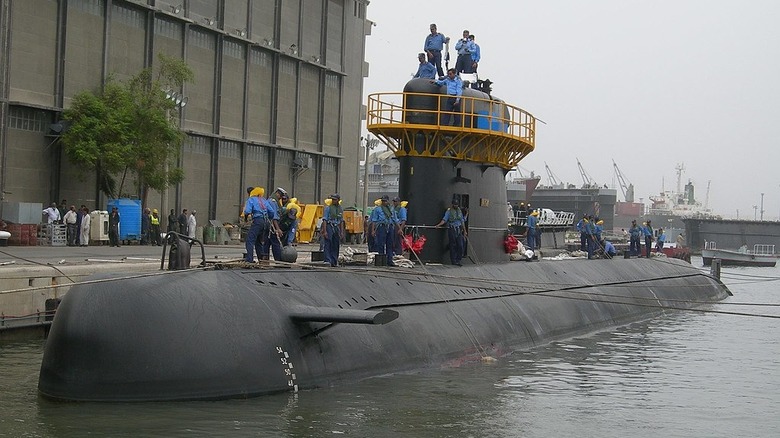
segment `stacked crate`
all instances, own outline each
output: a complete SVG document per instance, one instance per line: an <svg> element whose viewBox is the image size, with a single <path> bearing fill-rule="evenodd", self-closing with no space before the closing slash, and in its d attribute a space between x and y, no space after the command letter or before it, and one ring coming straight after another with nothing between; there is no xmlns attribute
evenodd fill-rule
<svg viewBox="0 0 780 438"><path fill-rule="evenodd" d="M11 237L8 240L8 244L12 246L34 246L38 245L37 235L38 233L38 224L9 224L7 227L7 231L11 233Z"/></svg>
<svg viewBox="0 0 780 438"><path fill-rule="evenodd" d="M48 246L67 246L67 238L66 225L62 224L47 224L42 226L41 227L41 231L38 235L38 244Z"/></svg>

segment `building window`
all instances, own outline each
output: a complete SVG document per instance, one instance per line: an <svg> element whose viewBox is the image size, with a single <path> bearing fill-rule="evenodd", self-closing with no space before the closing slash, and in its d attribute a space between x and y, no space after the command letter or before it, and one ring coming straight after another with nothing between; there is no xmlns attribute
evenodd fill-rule
<svg viewBox="0 0 780 438"><path fill-rule="evenodd" d="M112 9L113 18L116 22L121 23L133 28L142 29L144 28L144 14L139 10L128 8L114 3L113 11Z"/></svg>
<svg viewBox="0 0 780 438"><path fill-rule="evenodd" d="M276 165L281 164L290 166L292 164L293 156L293 152L289 150L279 149L276 152Z"/></svg>
<svg viewBox="0 0 780 438"><path fill-rule="evenodd" d="M224 46L224 54L233 58L244 60L245 58L244 46L236 42L230 41L225 41Z"/></svg>
<svg viewBox="0 0 780 438"><path fill-rule="evenodd" d="M227 141L219 141L219 157L239 159L239 152L240 148L238 143Z"/></svg>
<svg viewBox="0 0 780 438"><path fill-rule="evenodd" d="M248 161L268 163L268 149L259 146L249 145L246 152Z"/></svg>
<svg viewBox="0 0 780 438"><path fill-rule="evenodd" d="M255 65L259 65L266 68L270 68L271 64L270 59L270 53L260 50L252 50L251 54L250 59L251 64Z"/></svg>
<svg viewBox="0 0 780 438"><path fill-rule="evenodd" d="M322 171L325 172L336 172L336 164L337 162L335 158L327 157L323 157L322 162Z"/></svg>
<svg viewBox="0 0 780 438"><path fill-rule="evenodd" d="M180 41L182 39L182 35L181 26L177 23L167 20L156 18L155 21L155 34L161 36Z"/></svg>
<svg viewBox="0 0 780 438"><path fill-rule="evenodd" d="M296 76L296 62L288 59L282 59L280 62L280 71L285 74L292 76Z"/></svg>
<svg viewBox="0 0 780 438"><path fill-rule="evenodd" d="M216 43L214 38L208 33L199 29L195 28L190 28L190 43L194 46L214 51Z"/></svg>
<svg viewBox="0 0 780 438"><path fill-rule="evenodd" d="M72 0L68 5L73 8L81 11L85 13L97 16L102 16L104 9L104 0Z"/></svg>
<svg viewBox="0 0 780 438"><path fill-rule="evenodd" d="M194 154L201 154L206 155L210 154L209 145L210 147L210 139L203 137L190 137L190 141L189 144L190 148L190 152Z"/></svg>
<svg viewBox="0 0 780 438"><path fill-rule="evenodd" d="M51 125L49 114L45 111L36 109L21 107L9 107L9 129L14 129L26 131L46 133L49 129L50 123Z"/></svg>

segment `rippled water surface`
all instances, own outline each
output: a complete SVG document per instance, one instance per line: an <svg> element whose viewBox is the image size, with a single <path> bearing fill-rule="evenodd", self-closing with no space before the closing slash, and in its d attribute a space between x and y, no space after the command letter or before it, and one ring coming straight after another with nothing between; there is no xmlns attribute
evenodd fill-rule
<svg viewBox="0 0 780 438"><path fill-rule="evenodd" d="M519 352L493 363L370 379L353 385L241 400L202 402L116 404L56 403L37 397L36 386L44 341L0 344L0 436L18 437L57 436L324 436L515 437L590 437L779 437L780 429L780 319L696 312L672 312L653 320ZM738 306L732 303L771 303L780 306L780 269L724 269L724 279L735 296L712 309L729 312L780 315L779 307Z"/></svg>

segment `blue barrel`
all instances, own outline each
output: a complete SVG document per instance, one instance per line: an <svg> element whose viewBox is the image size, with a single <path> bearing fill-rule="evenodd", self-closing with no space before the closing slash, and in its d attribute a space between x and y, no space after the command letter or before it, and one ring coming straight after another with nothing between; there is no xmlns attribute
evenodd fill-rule
<svg viewBox="0 0 780 438"><path fill-rule="evenodd" d="M113 207L117 207L120 216L119 237L120 240L141 240L141 219L142 209L140 200L121 198L119 199L110 199L108 202L108 211L111 211Z"/></svg>

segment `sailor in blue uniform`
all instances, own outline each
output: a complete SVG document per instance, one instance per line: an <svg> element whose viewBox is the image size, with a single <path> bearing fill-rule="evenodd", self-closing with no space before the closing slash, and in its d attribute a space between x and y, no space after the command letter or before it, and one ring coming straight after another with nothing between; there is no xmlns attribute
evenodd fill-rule
<svg viewBox="0 0 780 438"><path fill-rule="evenodd" d="M595 248L595 240L596 230L595 223L591 220L584 220L584 228L586 236L587 241L586 250L587 248L588 259L592 259Z"/></svg>
<svg viewBox="0 0 780 438"><path fill-rule="evenodd" d="M650 219L645 223L643 223L642 231L643 231L645 239L646 255L647 259L651 257L651 253L653 237L653 231Z"/></svg>
<svg viewBox="0 0 780 438"><path fill-rule="evenodd" d="M344 235L343 211L340 205L340 194L333 194L331 197L332 203L325 207L322 224L321 233L324 240L324 244L325 260L329 262L332 267L337 266L340 245L340 241Z"/></svg>
<svg viewBox="0 0 780 438"><path fill-rule="evenodd" d="M536 238L537 230L538 212L534 211L526 218L527 234L527 241L528 249L532 250L532 251L536 249Z"/></svg>
<svg viewBox="0 0 780 438"><path fill-rule="evenodd" d="M245 258L245 262L254 263L254 253L256 252L259 260L263 258L263 249L265 241L270 226L269 213L270 203L262 197L263 193L263 188L258 187L253 189L245 203L244 213L245 217L252 217L252 224L246 238L245 247L246 251Z"/></svg>
<svg viewBox="0 0 780 438"><path fill-rule="evenodd" d="M402 244L402 240L404 237L405 227L407 220L407 214L406 203L401 201L399 197L393 197L393 207L396 217L396 225L394 235L394 254L401 254L403 251Z"/></svg>
<svg viewBox="0 0 780 438"><path fill-rule="evenodd" d="M386 253L387 262L387 266L395 266L393 261L394 249L394 232L397 221L395 214L392 208L388 203L389 197L385 194L381 199L381 205L373 209L371 216L371 221L373 225L373 232L375 239L375 247L380 255Z"/></svg>
<svg viewBox="0 0 780 438"><path fill-rule="evenodd" d="M632 220L631 226L628 231L629 235L629 252L630 256L641 256L640 242L640 238L643 233L641 228L637 225L636 220Z"/></svg>
<svg viewBox="0 0 780 438"><path fill-rule="evenodd" d="M584 215L578 222L576 225L576 229L580 234L580 251L586 252L587 236L584 229L584 222L588 216Z"/></svg>
<svg viewBox="0 0 780 438"><path fill-rule="evenodd" d="M457 266L462 266L461 262L463 257L467 232L465 227L464 216L459 206L458 200L453 199L451 207L445 213L441 221L435 226L438 228L447 223L448 230L449 248L451 263Z"/></svg>

